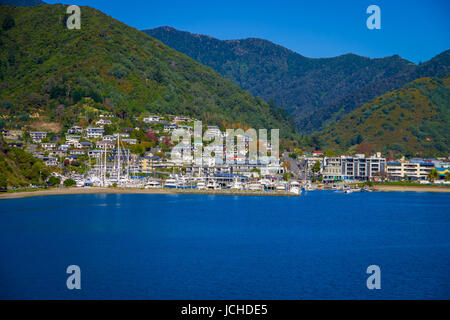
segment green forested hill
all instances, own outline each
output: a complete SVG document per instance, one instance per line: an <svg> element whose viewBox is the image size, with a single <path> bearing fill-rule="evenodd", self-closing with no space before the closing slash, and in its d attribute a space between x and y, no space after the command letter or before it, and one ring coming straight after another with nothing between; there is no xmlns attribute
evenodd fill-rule
<svg viewBox="0 0 450 320"><path fill-rule="evenodd" d="M450 51L445 52L426 63L416 65L396 55L384 58L372 59L352 54L348 54L332 58L311 59L263 39L221 40L203 35L180 31L170 27L159 27L145 32L173 48L212 68L253 94L284 108L294 116L298 128L305 133L316 131L334 122L368 101L384 93L400 88L408 82L421 77L446 75L450 70Z"/></svg>
<svg viewBox="0 0 450 320"><path fill-rule="evenodd" d="M385 94L365 104L322 132L322 143L328 147L342 151L355 150L361 148L367 151L373 150L382 151L386 154L416 156L448 156L450 148L450 76L443 79L421 78L409 83L402 88Z"/></svg>
<svg viewBox="0 0 450 320"><path fill-rule="evenodd" d="M0 14L0 23L8 16L14 19L13 27L3 28L0 34L0 111L3 116L0 121L3 126L28 121L31 114L38 112L54 122L69 123L75 118L73 105L86 96L95 100L96 108L111 111L125 119L143 112L190 115L205 121L210 124L247 125L257 128L281 128L281 136L294 136L294 125L287 118L283 110L275 109L261 99L252 96L211 69L172 49L143 33L89 7L81 7L81 30L69 30L65 27L66 5L43 5L35 7L2 7Z"/></svg>
<svg viewBox="0 0 450 320"><path fill-rule="evenodd" d="M21 149L17 148L8 147L2 138L0 136L0 190L4 190L8 187L15 186L17 187L22 186L27 186L30 184L38 185L43 183L49 174L48 168L43 164L41 160L35 158L30 154Z"/></svg>

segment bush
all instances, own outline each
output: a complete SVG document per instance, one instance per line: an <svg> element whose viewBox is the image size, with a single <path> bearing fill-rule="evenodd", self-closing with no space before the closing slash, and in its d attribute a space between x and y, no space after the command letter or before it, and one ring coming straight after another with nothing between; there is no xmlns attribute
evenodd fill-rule
<svg viewBox="0 0 450 320"><path fill-rule="evenodd" d="M63 184L64 184L65 187L71 187L77 184L76 183L73 179L66 179Z"/></svg>
<svg viewBox="0 0 450 320"><path fill-rule="evenodd" d="M58 178L54 176L50 176L49 180L48 178L48 183L50 186L54 186L59 185L61 181L60 178Z"/></svg>

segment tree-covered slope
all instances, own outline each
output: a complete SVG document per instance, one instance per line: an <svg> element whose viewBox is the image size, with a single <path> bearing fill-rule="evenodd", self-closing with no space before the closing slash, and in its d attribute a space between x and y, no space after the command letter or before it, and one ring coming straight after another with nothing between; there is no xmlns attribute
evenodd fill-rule
<svg viewBox="0 0 450 320"><path fill-rule="evenodd" d="M143 31L175 49L212 68L231 80L236 84L267 101L273 100L276 105L281 106L294 116L298 128L305 133L315 131L334 122L371 99L389 91L399 88L408 82L420 77L444 75L450 71L449 51L425 64L418 66L396 55L378 59L372 59L352 54L348 54L332 58L313 59L305 57L283 47L262 39L220 40L207 36L188 33L168 27L162 27Z"/></svg>
<svg viewBox="0 0 450 320"><path fill-rule="evenodd" d="M365 104L322 132L321 139L326 146L343 151L356 150L360 147L372 149L394 155L406 154L410 156L448 156L450 149L450 77L439 79L426 77L416 80L407 84L402 88L385 94Z"/></svg>
<svg viewBox="0 0 450 320"><path fill-rule="evenodd" d="M1 48L0 55L0 110L3 115L3 125L29 120L30 115L37 112L56 122L63 122L74 115L72 106L85 97L91 97L97 104L97 108L111 111L124 118L133 116L143 112L190 115L212 124L247 125L257 128L280 128L283 136L293 136L294 126L287 118L283 110L277 110L262 100L251 95L210 69L141 32L89 7L81 7L81 30L68 30L65 25L67 7L60 5L43 5L35 7L3 7L0 13L0 22L8 16L14 18L14 27L1 30L0 37Z"/></svg>
<svg viewBox="0 0 450 320"><path fill-rule="evenodd" d="M49 174L49 170L43 163L41 160L35 158L30 154L19 148L8 147L5 141L0 136L0 190L4 190L8 187L14 186L16 187L23 186L27 186L30 184L38 185L43 183Z"/></svg>

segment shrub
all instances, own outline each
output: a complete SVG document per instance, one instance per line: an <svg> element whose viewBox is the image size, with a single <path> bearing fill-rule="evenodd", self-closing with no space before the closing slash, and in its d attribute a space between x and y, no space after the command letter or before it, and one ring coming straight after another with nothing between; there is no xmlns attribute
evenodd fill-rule
<svg viewBox="0 0 450 320"><path fill-rule="evenodd" d="M63 184L64 184L65 187L71 187L77 184L76 183L73 179L66 179Z"/></svg>

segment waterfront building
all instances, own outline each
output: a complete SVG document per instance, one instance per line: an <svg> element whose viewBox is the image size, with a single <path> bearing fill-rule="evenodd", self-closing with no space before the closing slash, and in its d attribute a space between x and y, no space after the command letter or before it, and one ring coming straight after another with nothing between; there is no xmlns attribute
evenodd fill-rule
<svg viewBox="0 0 450 320"><path fill-rule="evenodd" d="M328 157L324 157L321 163L321 173L325 182L330 182L340 180L372 180L379 173L385 172L386 168L386 159L381 157L381 153L377 153L367 158L364 154L357 154L354 156Z"/></svg>
<svg viewBox="0 0 450 320"><path fill-rule="evenodd" d="M340 157L325 157L324 159L324 163L322 171L323 181L328 182L339 181L343 179L343 175L342 160Z"/></svg>
<svg viewBox="0 0 450 320"><path fill-rule="evenodd" d="M429 161L425 161L422 159L412 159L408 161L404 160L391 161L387 163L387 172L392 178L397 179L402 179L406 177L412 180L425 180L429 174L435 166L434 162Z"/></svg>
<svg viewBox="0 0 450 320"><path fill-rule="evenodd" d="M156 162L160 160L160 157L156 156L145 156L140 158L140 166L141 172L145 173L149 173L153 171L154 165Z"/></svg>

